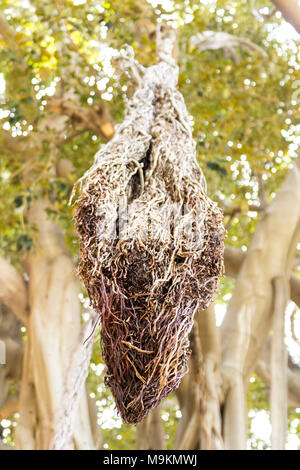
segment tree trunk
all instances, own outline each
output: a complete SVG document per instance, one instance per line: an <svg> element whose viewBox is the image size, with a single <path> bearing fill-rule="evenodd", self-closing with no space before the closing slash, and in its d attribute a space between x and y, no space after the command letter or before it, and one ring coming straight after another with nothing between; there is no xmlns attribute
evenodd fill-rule
<svg viewBox="0 0 300 470"><path fill-rule="evenodd" d="M205 386L203 364L203 360L201 348L199 329L197 321L195 321L191 336L191 347L192 353L188 364L189 370L182 380L177 392L177 396L182 415L181 419L176 430L175 443L174 448L180 450L201 449L201 437L203 429L200 424L203 422L202 415L205 399Z"/></svg>
<svg viewBox="0 0 300 470"><path fill-rule="evenodd" d="M278 277L273 280L274 298L273 330L271 338L271 396L270 403L272 430L272 450L284 450L285 448L287 429L287 359L288 357L285 345L285 312L288 300L288 291L285 277Z"/></svg>
<svg viewBox="0 0 300 470"><path fill-rule="evenodd" d="M72 365L72 360L80 338L80 304L78 296L80 292L80 287L75 275L73 264L65 249L62 231L56 224L49 220L45 211L46 204L40 201L31 208L29 216L30 222L35 224L39 228L37 245L27 260L27 266L29 278L29 298L30 312L27 329L20 404L20 420L17 427L16 437L17 449L53 449L56 434L61 423L61 415L65 398L64 393L68 371ZM96 449L96 443L92 432L87 393L83 388L79 407L76 413L76 417L71 438L66 447L72 449ZM97 447L100 441L97 436Z"/></svg>

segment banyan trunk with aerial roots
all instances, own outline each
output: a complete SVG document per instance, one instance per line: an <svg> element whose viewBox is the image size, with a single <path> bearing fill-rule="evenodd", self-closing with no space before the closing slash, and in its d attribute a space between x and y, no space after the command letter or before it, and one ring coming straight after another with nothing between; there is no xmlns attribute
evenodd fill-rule
<svg viewBox="0 0 300 470"><path fill-rule="evenodd" d="M100 314L102 351L107 370L105 380L112 392L122 419L128 423L137 423L155 406L177 387L186 371L189 354L189 337L196 309L205 309L211 300L223 270L224 233L221 213L216 204L207 197L205 180L196 160L196 153L188 115L182 96L176 88L178 73L177 65L169 53L174 39L172 30L160 27L157 38L158 63L146 69L137 64L133 58L123 55L119 61L130 66L138 87L128 103L123 123L117 127L113 139L96 154L94 164L81 180L82 190L77 202L75 217L81 248L79 272L87 290L92 306Z"/></svg>

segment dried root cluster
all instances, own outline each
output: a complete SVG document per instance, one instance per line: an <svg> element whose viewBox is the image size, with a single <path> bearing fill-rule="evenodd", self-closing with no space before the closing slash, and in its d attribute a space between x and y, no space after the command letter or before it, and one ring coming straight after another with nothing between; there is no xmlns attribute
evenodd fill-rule
<svg viewBox="0 0 300 470"><path fill-rule="evenodd" d="M82 191L77 203L75 218L81 246L79 273L84 283L93 307L100 314L102 351L107 370L105 380L112 392L122 419L128 423L137 423L155 406L178 386L185 372L189 355L189 337L195 312L206 307L211 300L223 270L223 236L222 215L216 204L207 197L205 180L196 160L195 145L192 137L188 114L182 97L176 88L178 68L162 46L159 63L143 70L132 58L122 58L123 62L128 61L138 83L136 91L128 103L123 123L117 127L114 138L96 154L94 164L81 180Z"/></svg>

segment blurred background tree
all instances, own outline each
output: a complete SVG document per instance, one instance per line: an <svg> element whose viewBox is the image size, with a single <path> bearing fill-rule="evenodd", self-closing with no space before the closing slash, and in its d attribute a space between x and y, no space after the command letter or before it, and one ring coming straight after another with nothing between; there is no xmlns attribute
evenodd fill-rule
<svg viewBox="0 0 300 470"><path fill-rule="evenodd" d="M284 1L208 1L138 0L113 2L94 0L0 0L0 234L0 339L6 344L6 365L0 365L0 429L3 448L40 449L53 448L62 413L67 386L66 379L82 334L82 326L91 316L85 293L75 275L78 247L68 202L73 184L90 165L97 150L113 136L115 124L121 122L127 98L135 89L129 76L117 78L112 57L127 44L133 48L136 57L145 67L155 60L155 31L157 22L170 22L178 31L179 88L186 101L197 146L198 160L206 176L209 196L224 209L224 223L227 229L224 276L215 303L197 316L192 338L192 354L189 369L178 390L136 428L120 422L110 393L103 383L103 366L97 340L94 346L85 388L76 402L66 447L78 449L107 448L111 449L160 448L190 449L299 447L300 439L300 261L300 164L296 154L299 144L300 55L298 33L282 16L299 28L297 1L288 3L295 9L291 16ZM213 47L193 38L205 31L228 34L216 48L217 36L213 36ZM241 39L232 44L232 36Z"/></svg>

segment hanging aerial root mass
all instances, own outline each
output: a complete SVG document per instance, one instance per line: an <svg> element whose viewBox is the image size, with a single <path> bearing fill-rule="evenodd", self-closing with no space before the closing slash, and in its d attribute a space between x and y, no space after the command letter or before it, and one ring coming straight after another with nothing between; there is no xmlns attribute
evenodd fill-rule
<svg viewBox="0 0 300 470"><path fill-rule="evenodd" d="M124 56L120 58L120 63L129 65L137 83L137 89L128 103L123 123L117 127L113 139L96 154L94 164L81 180L82 191L77 203L75 217L81 248L79 272L87 290L92 306L101 316L101 336L103 356L107 368L105 380L112 392L122 419L128 423L137 423L155 406L178 386L185 372L189 353L189 337L195 312L206 307L211 300L223 270L223 236L222 215L216 204L207 197L205 180L196 160L195 144L192 138L188 114L182 96L176 89L178 69L169 52L172 48L172 31L160 28L157 39L159 63L146 69L137 64L132 57Z"/></svg>

